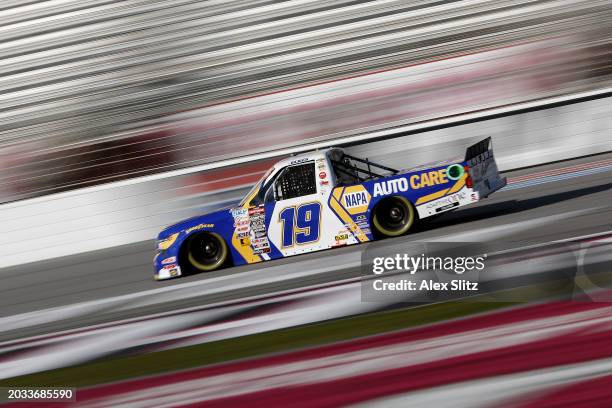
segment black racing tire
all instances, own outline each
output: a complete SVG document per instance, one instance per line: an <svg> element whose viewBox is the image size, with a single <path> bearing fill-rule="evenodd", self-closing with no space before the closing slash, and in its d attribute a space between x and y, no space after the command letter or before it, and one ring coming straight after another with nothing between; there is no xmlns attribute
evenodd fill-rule
<svg viewBox="0 0 612 408"><path fill-rule="evenodd" d="M202 232L190 236L185 244L185 248L186 260L189 266L193 271L208 272L218 269L228 262L229 251L228 247L224 239L219 235L213 232Z"/></svg>
<svg viewBox="0 0 612 408"><path fill-rule="evenodd" d="M372 220L372 225L376 234L380 237L395 237L403 235L407 233L414 227L418 220L418 215L413 205L405 197L399 196L394 196L385 199L376 205L373 211Z"/></svg>

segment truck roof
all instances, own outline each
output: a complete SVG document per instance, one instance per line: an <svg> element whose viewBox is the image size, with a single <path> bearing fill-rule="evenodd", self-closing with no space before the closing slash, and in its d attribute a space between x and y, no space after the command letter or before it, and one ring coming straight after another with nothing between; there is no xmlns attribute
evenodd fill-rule
<svg viewBox="0 0 612 408"><path fill-rule="evenodd" d="M327 148L308 152L297 155L291 156L281 160L274 165L275 168L278 168L298 163L303 162L325 158L328 152L334 150L342 150L341 148L331 147Z"/></svg>

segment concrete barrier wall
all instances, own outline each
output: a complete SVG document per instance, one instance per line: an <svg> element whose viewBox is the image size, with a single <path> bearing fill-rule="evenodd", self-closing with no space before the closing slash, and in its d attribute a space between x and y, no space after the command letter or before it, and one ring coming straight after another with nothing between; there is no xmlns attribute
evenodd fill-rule
<svg viewBox="0 0 612 408"><path fill-rule="evenodd" d="M154 239L160 228L175 221L226 205L240 199L269 164L265 162L247 164L219 169L211 176L210 170L191 174L180 174L169 177L153 177L104 185L0 205L0 267L4 267ZM534 165L612 150L612 97L594 100L472 123L380 141L365 143L348 149L351 154L362 156L396 167L403 167L443 158L463 155L467 145L487 136L492 136L497 159L502 170Z"/></svg>
<svg viewBox="0 0 612 408"><path fill-rule="evenodd" d="M350 149L352 154L366 156L375 161L387 162L399 167L406 167L447 157L464 156L466 147L488 136L492 136L494 149L498 166L503 171L598 153L612 150L612 97L488 120L382 141L364 144Z"/></svg>

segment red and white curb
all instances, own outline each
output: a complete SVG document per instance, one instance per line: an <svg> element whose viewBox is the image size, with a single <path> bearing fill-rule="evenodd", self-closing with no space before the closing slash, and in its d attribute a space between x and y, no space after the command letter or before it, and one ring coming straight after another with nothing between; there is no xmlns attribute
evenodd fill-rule
<svg viewBox="0 0 612 408"><path fill-rule="evenodd" d="M546 399L547 392L555 399L564 392L563 387L578 381L587 381L589 387L612 398L609 377L603 377L612 371L612 305L604 303L568 302L555 302L518 308L407 330L283 354L178 372L79 390L76 407L154 407L199 406L213 407L260 406L325 407L361 403L368 401L384 405L393 402L385 398L395 394L400 399L390 406L418 406L412 403L429 401L436 402L436 406L449 406L448 401L457 402L451 406L491 406L525 404L535 399ZM525 383L524 378L532 378L532 383Z"/></svg>
<svg viewBox="0 0 612 408"><path fill-rule="evenodd" d="M0 379L9 378L81 363L122 352L140 353L157 351L232 338L370 312L374 312L404 300L391 296L376 302L361 302L362 288L359 277L349 279L215 304L170 311L70 330L49 333L32 337L0 342ZM512 256L512 252L504 251L499 260L500 264L478 280L484 284L491 281L503 282L507 279L550 272L549 267L565 265L564 253L558 254L543 247L516 248L520 256ZM571 242L585 247L577 252L585 265L610 261L609 231L605 233L572 238ZM178 293L154 292L164 300L168 300L170 295L187 298L186 289L196 290L192 293L202 295L202 288L189 286L195 283L204 283L209 290L221 290L234 287L235 282L215 289L213 279L188 283L186 287L174 287ZM515 228L534 228L539 222L557 220L559 216L549 216L539 220L499 226L503 233L513 232ZM15 323L11 318L7 320L0 319L0 330L10 330L11 324L24 322L19 318ZM499 231L479 230L479 237L489 236L493 239L500 239ZM277 278L288 278L288 274L278 274L273 267L261 271ZM157 297L146 301L138 295L133 306L153 303ZM83 306L90 312L109 310L105 302L99 310L93 305ZM57 318L61 311L53 308L47 312ZM121 297L121 307L128 307L128 299ZM360 260L351 258L355 268L360 265ZM35 323L43 319L44 314L35 318ZM232 275L219 278L221 283ZM249 282L255 284L262 281L255 279ZM74 305L66 311L74 313ZM585 256L587 249L592 249L589 256ZM348 259L357 255L347 253ZM497 260L492 252L490 260ZM579 244L588 239L588 245ZM330 271L338 268L339 262Z"/></svg>

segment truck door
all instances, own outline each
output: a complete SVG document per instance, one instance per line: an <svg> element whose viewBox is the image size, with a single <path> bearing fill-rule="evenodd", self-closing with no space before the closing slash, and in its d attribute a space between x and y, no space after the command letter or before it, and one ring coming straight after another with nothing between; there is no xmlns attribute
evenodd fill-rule
<svg viewBox="0 0 612 408"><path fill-rule="evenodd" d="M285 256L300 254L328 248L334 245L334 238L344 226L329 209L328 204L331 187L326 165L321 161L310 160L287 166L280 170L273 183L265 193L266 213L272 214L268 220L267 233L269 241Z"/></svg>
<svg viewBox="0 0 612 408"><path fill-rule="evenodd" d="M265 200L266 212L271 214L268 223L268 239L283 255L287 256L314 251L321 248L324 231L323 219L324 205L323 197L319 193L317 186L314 161L308 161L288 166L281 170L266 193Z"/></svg>

